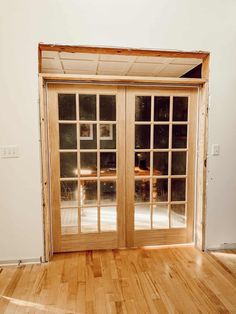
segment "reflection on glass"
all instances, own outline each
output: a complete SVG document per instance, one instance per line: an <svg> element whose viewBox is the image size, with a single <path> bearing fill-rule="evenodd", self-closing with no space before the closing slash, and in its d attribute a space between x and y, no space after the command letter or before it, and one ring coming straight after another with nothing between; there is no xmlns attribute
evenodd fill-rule
<svg viewBox="0 0 236 314"><path fill-rule="evenodd" d="M135 180L135 202L137 203L146 202L150 202L150 180L148 179L145 179L141 180Z"/></svg>
<svg viewBox="0 0 236 314"><path fill-rule="evenodd" d="M117 222L116 211L116 207L114 206L110 206L108 207L102 207L100 208L100 212L101 218L100 216L101 231L115 231L117 230L117 226L116 220Z"/></svg>
<svg viewBox="0 0 236 314"><path fill-rule="evenodd" d="M115 149L116 147L116 125L114 124L100 124L100 148L103 149Z"/></svg>
<svg viewBox="0 0 236 314"><path fill-rule="evenodd" d="M81 152L80 155L80 163L81 165L80 170L80 174L82 177L95 176L97 175L97 153L95 152Z"/></svg>
<svg viewBox="0 0 236 314"><path fill-rule="evenodd" d="M135 99L135 120L138 121L150 121L151 119L151 96L136 96Z"/></svg>
<svg viewBox="0 0 236 314"><path fill-rule="evenodd" d="M135 155L135 175L150 175L150 153L146 152L136 152Z"/></svg>
<svg viewBox="0 0 236 314"><path fill-rule="evenodd" d="M78 186L77 181L61 181L60 186L61 184L61 205L62 207L69 206L77 206L78 194Z"/></svg>
<svg viewBox="0 0 236 314"><path fill-rule="evenodd" d="M116 119L116 96L114 95L100 95L100 120L103 121L115 121Z"/></svg>
<svg viewBox="0 0 236 314"><path fill-rule="evenodd" d="M95 124L80 124L80 149L96 149L97 147L97 129Z"/></svg>
<svg viewBox="0 0 236 314"><path fill-rule="evenodd" d="M150 229L151 229L150 212L150 207L151 206L143 204L145 205L136 205L135 208L135 230Z"/></svg>
<svg viewBox="0 0 236 314"><path fill-rule="evenodd" d="M81 180L80 183L80 201L82 206L85 205L93 205L97 204L97 181L93 180Z"/></svg>
<svg viewBox="0 0 236 314"><path fill-rule="evenodd" d="M168 148L169 146L169 125L154 125L154 148Z"/></svg>
<svg viewBox="0 0 236 314"><path fill-rule="evenodd" d="M154 152L153 155L153 174L154 176L163 175L168 175L168 152Z"/></svg>
<svg viewBox="0 0 236 314"><path fill-rule="evenodd" d="M78 232L78 208L61 208L61 231L62 235L69 234L77 234Z"/></svg>
<svg viewBox="0 0 236 314"><path fill-rule="evenodd" d="M153 202L163 202L168 201L168 179L159 179L153 178Z"/></svg>
<svg viewBox="0 0 236 314"><path fill-rule="evenodd" d="M138 149L150 149L150 125L135 125L135 148Z"/></svg>
<svg viewBox="0 0 236 314"><path fill-rule="evenodd" d="M176 205L171 205L171 227L174 228L182 228L186 227L186 217L185 208L185 204L174 204Z"/></svg>
<svg viewBox="0 0 236 314"><path fill-rule="evenodd" d="M174 201L185 201L186 182L186 181L187 180L180 178L182 179L172 179L171 182L171 200Z"/></svg>
<svg viewBox="0 0 236 314"><path fill-rule="evenodd" d="M60 176L63 177L75 177L78 175L77 164L77 153L71 152L63 153L65 152L61 153L60 154Z"/></svg>
<svg viewBox="0 0 236 314"><path fill-rule="evenodd" d="M186 173L186 152L172 152L172 175L185 175Z"/></svg>
<svg viewBox="0 0 236 314"><path fill-rule="evenodd" d="M153 228L157 228L161 229L165 228L169 228L169 214L168 205L166 204L155 204L157 205L153 205Z"/></svg>
<svg viewBox="0 0 236 314"><path fill-rule="evenodd" d="M81 209L81 232L83 233L92 232L96 232L98 231L97 220L97 207L84 207L82 208Z"/></svg>
<svg viewBox="0 0 236 314"><path fill-rule="evenodd" d="M96 119L96 95L92 95L80 94L79 97L79 114L80 120L90 120L95 121Z"/></svg>
<svg viewBox="0 0 236 314"><path fill-rule="evenodd" d="M187 121L188 117L188 97L174 97L173 100L173 121Z"/></svg>
<svg viewBox="0 0 236 314"><path fill-rule="evenodd" d="M59 120L76 120L76 98L75 94L59 94L58 97L58 101L59 107L58 105L59 116Z"/></svg>
<svg viewBox="0 0 236 314"><path fill-rule="evenodd" d="M187 146L187 125L173 125L172 134L172 148L186 148Z"/></svg>
<svg viewBox="0 0 236 314"><path fill-rule="evenodd" d="M100 186L101 197L100 198L101 204L115 204L116 202L116 182L114 181L101 181Z"/></svg>
<svg viewBox="0 0 236 314"><path fill-rule="evenodd" d="M110 152L104 152L100 153L100 166L101 176L112 176L116 175L116 153Z"/></svg>
<svg viewBox="0 0 236 314"><path fill-rule="evenodd" d="M77 141L76 128L76 124L59 124L59 131L60 145L60 149L76 149L77 147Z"/></svg>
<svg viewBox="0 0 236 314"><path fill-rule="evenodd" d="M162 96L155 96L154 99L154 121L169 121L169 115L170 101L170 97Z"/></svg>

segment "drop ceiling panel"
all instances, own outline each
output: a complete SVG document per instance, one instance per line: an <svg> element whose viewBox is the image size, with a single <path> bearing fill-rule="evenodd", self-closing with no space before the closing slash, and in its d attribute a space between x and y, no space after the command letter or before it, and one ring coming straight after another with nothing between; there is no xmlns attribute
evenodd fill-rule
<svg viewBox="0 0 236 314"><path fill-rule="evenodd" d="M120 75L124 75L128 69L129 65L129 63L127 62L99 62L98 65L97 74L102 74L100 75L107 73L116 73L116 76L118 72L119 74Z"/></svg>
<svg viewBox="0 0 236 314"><path fill-rule="evenodd" d="M118 55L101 54L100 53L99 60L104 61L110 61L127 62L134 62L137 57L135 56Z"/></svg>
<svg viewBox="0 0 236 314"><path fill-rule="evenodd" d="M117 55L105 54L80 53L56 52L46 52L42 52L42 68L43 72L49 73L51 69L52 74L53 73L80 74L97 75L114 75L137 76L180 77L184 74L189 71L202 62L202 59L190 58L166 58L158 57L136 56Z"/></svg>
<svg viewBox="0 0 236 314"><path fill-rule="evenodd" d="M195 66L183 65L172 64L168 64L163 70L158 73L158 76L163 77L179 77L181 76L190 70Z"/></svg>
<svg viewBox="0 0 236 314"><path fill-rule="evenodd" d="M61 59L76 60L89 60L93 61L98 60L99 55L97 54L81 53L72 53L60 52L60 57Z"/></svg>
<svg viewBox="0 0 236 314"><path fill-rule="evenodd" d="M63 68L66 70L73 70L82 71L86 71L96 72L97 64L97 62L95 61L76 60L78 61L72 60L62 59Z"/></svg>

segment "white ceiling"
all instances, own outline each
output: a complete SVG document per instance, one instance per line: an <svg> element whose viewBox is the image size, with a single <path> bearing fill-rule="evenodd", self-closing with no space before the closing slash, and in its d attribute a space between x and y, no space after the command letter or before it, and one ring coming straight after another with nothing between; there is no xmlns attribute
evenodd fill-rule
<svg viewBox="0 0 236 314"><path fill-rule="evenodd" d="M134 76L146 76L169 77L180 77L201 63L202 59L190 58L167 58L157 57L135 56L100 54L56 52L52 51L42 51L42 72L47 73L76 74L99 75L111 75Z"/></svg>

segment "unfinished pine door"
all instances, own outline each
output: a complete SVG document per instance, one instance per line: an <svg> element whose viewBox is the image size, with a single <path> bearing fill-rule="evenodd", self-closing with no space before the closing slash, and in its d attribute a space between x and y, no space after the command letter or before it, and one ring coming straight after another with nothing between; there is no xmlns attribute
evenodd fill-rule
<svg viewBox="0 0 236 314"><path fill-rule="evenodd" d="M187 243L193 239L195 135L196 107L196 91L192 89L130 88L108 86L48 84L48 109L51 201L52 217L53 251L57 252L164 244Z"/></svg>
<svg viewBox="0 0 236 314"><path fill-rule="evenodd" d="M124 216L125 155L125 144L124 140L125 134L125 96L124 89L119 87L98 87L78 85L50 85L48 91L50 158L51 190L53 246L54 252L94 249L103 249L124 246L125 227Z"/></svg>
<svg viewBox="0 0 236 314"><path fill-rule="evenodd" d="M166 244L184 243L193 241L194 195L194 176L196 120L197 92L192 89L164 89L156 88L128 88L127 92L126 117L127 132L126 155L126 180L127 184L126 197L126 206L127 242L128 246L136 246Z"/></svg>

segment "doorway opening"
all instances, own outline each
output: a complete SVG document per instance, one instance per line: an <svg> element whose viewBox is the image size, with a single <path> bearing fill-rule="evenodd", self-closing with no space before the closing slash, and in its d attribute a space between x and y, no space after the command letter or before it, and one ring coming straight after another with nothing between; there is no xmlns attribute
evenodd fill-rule
<svg viewBox="0 0 236 314"><path fill-rule="evenodd" d="M205 206L204 192L205 186L205 159L207 91L207 79L209 54L202 52L196 53L85 47L55 46L41 44L39 68L40 72L42 149L43 158L44 202L45 250L46 260L54 252L58 252L138 246L195 242L200 248L204 246L204 227L203 223ZM204 114L198 122L199 112ZM196 158L196 149L201 153ZM199 79L199 67L202 73Z"/></svg>

